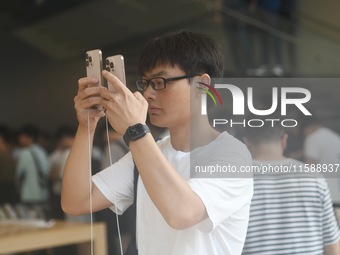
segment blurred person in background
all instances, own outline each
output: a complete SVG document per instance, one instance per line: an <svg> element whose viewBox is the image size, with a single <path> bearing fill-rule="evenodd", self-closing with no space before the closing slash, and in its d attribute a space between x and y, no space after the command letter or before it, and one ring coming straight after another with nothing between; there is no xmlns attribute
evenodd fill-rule
<svg viewBox="0 0 340 255"><path fill-rule="evenodd" d="M316 115L312 112L312 116L304 116L300 118L301 130L302 134L304 138L303 150L304 162L307 164L324 164L328 165L331 164L335 166L334 164L340 164L340 135L324 125L322 123ZM340 178L327 178L328 185L329 185L333 202L340 204Z"/></svg>
<svg viewBox="0 0 340 255"><path fill-rule="evenodd" d="M320 176L303 175L296 173L286 173L282 171L264 174L260 173L254 174L254 193L251 204L249 224L244 248L242 255L275 254L288 255L317 254L336 255L340 254L339 229L335 216L328 187L324 178L317 178ZM304 163L287 157L283 155L287 142L287 134L282 126L278 125L272 126L268 123L261 127L246 128L244 134L244 140L253 157L253 166L264 167L298 166Z"/></svg>
<svg viewBox="0 0 340 255"><path fill-rule="evenodd" d="M52 149L51 144L52 146L52 140L51 142L52 137L50 133L48 131L44 130L39 130L39 132L37 140L37 144L43 148L49 156L50 152L51 154Z"/></svg>
<svg viewBox="0 0 340 255"><path fill-rule="evenodd" d="M21 202L30 203L42 203L47 202L49 197L48 190L48 175L50 168L47 152L36 142L39 134L39 129L34 125L25 125L18 131L18 141L21 148L17 161L16 172L16 177L19 183L20 191L20 198Z"/></svg>
<svg viewBox="0 0 340 255"><path fill-rule="evenodd" d="M14 145L13 142L13 137L10 129L5 125L0 125L0 204L5 203L14 203L18 201L18 195L17 190L15 186L15 165L16 167L15 161L12 155L12 149Z"/></svg>

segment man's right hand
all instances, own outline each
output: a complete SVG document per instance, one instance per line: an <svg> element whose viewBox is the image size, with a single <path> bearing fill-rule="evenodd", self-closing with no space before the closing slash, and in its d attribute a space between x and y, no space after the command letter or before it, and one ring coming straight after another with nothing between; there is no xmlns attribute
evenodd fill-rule
<svg viewBox="0 0 340 255"><path fill-rule="evenodd" d="M78 79L78 92L74 99L74 106L76 110L79 126L84 128L88 128L88 124L90 120L90 131L94 131L100 118L104 117L105 115L104 109L100 108L96 108L95 106L100 104L101 96L99 95L100 87L97 79L88 77ZM89 121L88 116L91 116Z"/></svg>

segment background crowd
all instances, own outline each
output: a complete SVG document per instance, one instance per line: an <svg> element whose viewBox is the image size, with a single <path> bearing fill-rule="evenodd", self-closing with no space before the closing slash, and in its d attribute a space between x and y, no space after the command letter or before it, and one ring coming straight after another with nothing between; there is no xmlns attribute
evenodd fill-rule
<svg viewBox="0 0 340 255"><path fill-rule="evenodd" d="M90 222L90 215L74 216L68 215L63 212L61 206L61 190L63 171L66 160L74 141L76 131L75 127L65 125L58 127L53 134L36 125L32 124L26 124L17 129L5 124L0 124L0 219L41 219L46 220L55 219L60 220ZM102 125L99 129L95 138L95 145L93 149L91 162L93 175L118 160L129 151L119 134L103 121ZM108 247L110 254L118 253L119 245L116 216L108 209L95 213L94 221L105 221L109 227L107 228L109 240ZM120 226L123 242L128 242L130 234L131 210L128 210L125 214L119 217ZM160 136L166 131L152 126L151 130L155 136Z"/></svg>

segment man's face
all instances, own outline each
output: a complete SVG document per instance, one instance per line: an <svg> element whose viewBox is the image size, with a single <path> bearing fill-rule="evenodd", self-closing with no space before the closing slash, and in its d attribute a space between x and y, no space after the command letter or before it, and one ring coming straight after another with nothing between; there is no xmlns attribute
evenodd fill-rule
<svg viewBox="0 0 340 255"><path fill-rule="evenodd" d="M166 83L166 88L162 90L154 90L150 85L144 92L144 96L149 105L148 111L151 123L157 126L170 128L172 128L190 124L190 84L188 79L180 79L182 80L171 81ZM159 66L144 74L143 79L150 79L155 77L172 78L186 75L184 71L177 67L171 67L167 65L163 66Z"/></svg>
<svg viewBox="0 0 340 255"><path fill-rule="evenodd" d="M18 140L21 147L28 147L32 145L34 141L33 140L31 137L25 134L20 134Z"/></svg>

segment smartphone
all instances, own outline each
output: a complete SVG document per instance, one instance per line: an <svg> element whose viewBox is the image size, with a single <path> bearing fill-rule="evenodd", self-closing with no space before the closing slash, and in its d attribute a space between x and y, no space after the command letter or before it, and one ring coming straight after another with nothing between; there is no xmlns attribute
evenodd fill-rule
<svg viewBox="0 0 340 255"><path fill-rule="evenodd" d="M107 56L105 63L105 69L113 74L126 86L126 79L125 72L124 57L121 55L116 55L108 57ZM114 92L114 88L110 82L108 82L108 87L109 91Z"/></svg>
<svg viewBox="0 0 340 255"><path fill-rule="evenodd" d="M102 72L103 68L102 59L102 51L99 49L94 49L96 50L91 50L86 52L86 67L87 77L96 78L97 78L99 82L97 83L102 86L103 86L103 79Z"/></svg>

